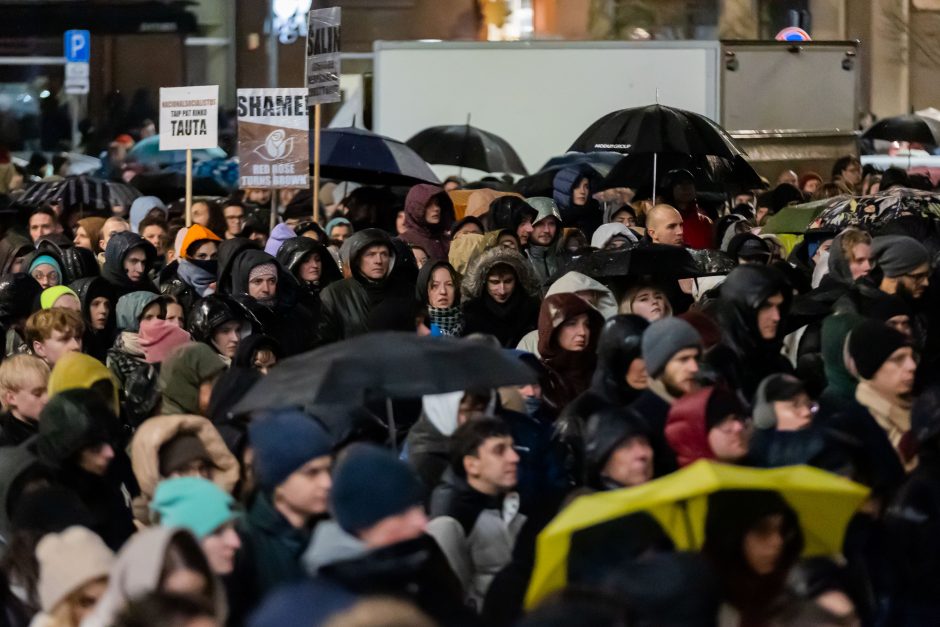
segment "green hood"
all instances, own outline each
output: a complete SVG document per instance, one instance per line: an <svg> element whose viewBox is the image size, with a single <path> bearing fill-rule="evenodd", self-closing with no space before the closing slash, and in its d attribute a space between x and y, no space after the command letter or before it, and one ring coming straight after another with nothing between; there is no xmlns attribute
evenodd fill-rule
<svg viewBox="0 0 940 627"><path fill-rule="evenodd" d="M202 383L214 377L226 369L226 365L215 351L204 343L191 343L178 349L162 364L159 381L163 396L162 414L199 414L199 388Z"/></svg>
<svg viewBox="0 0 940 627"><path fill-rule="evenodd" d="M846 340L850 332L865 319L857 314L841 314L827 317L823 322L821 340L825 374L827 379L827 390L843 397L854 398L855 389L858 383L857 379L846 369L844 361L844 349Z"/></svg>

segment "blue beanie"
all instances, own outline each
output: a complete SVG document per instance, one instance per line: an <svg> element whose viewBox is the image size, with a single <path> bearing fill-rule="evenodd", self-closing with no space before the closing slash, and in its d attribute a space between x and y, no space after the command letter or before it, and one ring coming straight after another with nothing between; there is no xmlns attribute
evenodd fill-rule
<svg viewBox="0 0 940 627"><path fill-rule="evenodd" d="M36 268L41 265L49 265L55 269L59 276L60 280L64 280L63 274L59 263L52 257L48 255L40 255L35 258L29 266L28 271L30 274Z"/></svg>
<svg viewBox="0 0 940 627"><path fill-rule="evenodd" d="M332 438L314 418L296 409L288 409L265 413L252 422L249 428L249 440L254 452L254 469L258 484L263 491L270 494L294 472L310 461L330 454L334 443Z"/></svg>
<svg viewBox="0 0 940 627"><path fill-rule="evenodd" d="M210 535L223 525L238 518L234 498L211 481L198 477L179 477L161 481L158 485L149 508L160 515L160 525L166 527L181 527L190 530L199 541Z"/></svg>
<svg viewBox="0 0 940 627"><path fill-rule="evenodd" d="M332 488L330 497L332 513L338 524L347 532L353 534L371 527L385 518L403 513L411 507L423 504L424 491L421 483L407 464L401 461L388 450L373 445L358 444L351 447L334 470Z"/></svg>

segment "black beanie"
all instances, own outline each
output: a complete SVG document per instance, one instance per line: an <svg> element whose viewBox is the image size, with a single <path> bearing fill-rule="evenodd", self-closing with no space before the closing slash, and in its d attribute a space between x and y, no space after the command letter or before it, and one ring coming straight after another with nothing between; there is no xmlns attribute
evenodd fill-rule
<svg viewBox="0 0 940 627"><path fill-rule="evenodd" d="M747 413L743 405L734 393L728 391L722 388L716 388L707 401L705 415L706 431L710 430L721 423L729 416L734 415L741 418L746 417Z"/></svg>
<svg viewBox="0 0 940 627"><path fill-rule="evenodd" d="M910 345L906 336L878 320L867 319L854 329L850 334L848 344L849 353L853 360L860 378L868 380L872 378L888 358L898 349Z"/></svg>

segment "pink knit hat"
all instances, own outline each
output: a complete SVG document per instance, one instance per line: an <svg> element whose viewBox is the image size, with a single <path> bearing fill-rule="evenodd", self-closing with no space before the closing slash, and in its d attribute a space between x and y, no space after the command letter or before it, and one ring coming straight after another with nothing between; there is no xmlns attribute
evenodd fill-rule
<svg viewBox="0 0 940 627"><path fill-rule="evenodd" d="M139 340L145 356L145 363L162 363L172 350L191 341L191 335L172 322L160 319L150 319L142 322L140 326Z"/></svg>

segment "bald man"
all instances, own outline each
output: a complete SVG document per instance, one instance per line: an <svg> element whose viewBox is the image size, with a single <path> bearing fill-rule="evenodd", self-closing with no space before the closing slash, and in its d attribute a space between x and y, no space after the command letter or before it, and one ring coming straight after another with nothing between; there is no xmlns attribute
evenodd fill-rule
<svg viewBox="0 0 940 627"><path fill-rule="evenodd" d="M683 246L683 218L677 209L668 204L660 204L653 207L648 213L646 219L646 225L647 233L652 243L679 246Z"/></svg>

